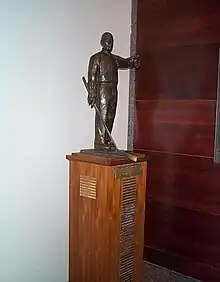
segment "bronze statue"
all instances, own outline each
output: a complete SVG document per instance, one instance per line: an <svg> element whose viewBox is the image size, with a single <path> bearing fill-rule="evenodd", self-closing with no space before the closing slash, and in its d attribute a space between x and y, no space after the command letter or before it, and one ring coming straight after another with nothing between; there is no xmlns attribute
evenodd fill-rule
<svg viewBox="0 0 220 282"><path fill-rule="evenodd" d="M111 151L116 149L115 144L112 139L110 134L111 134L115 117L117 105L118 93L117 89L118 81L118 70L121 69L138 68L140 64L139 56L125 58L115 55L111 53L113 48L113 36L110 32L106 32L102 35L100 43L102 47L101 51L91 56L89 61L88 74L88 103L92 108L95 104L97 109L98 107L98 112L96 109L95 124L95 135L94 148L100 150L104 150Z"/></svg>

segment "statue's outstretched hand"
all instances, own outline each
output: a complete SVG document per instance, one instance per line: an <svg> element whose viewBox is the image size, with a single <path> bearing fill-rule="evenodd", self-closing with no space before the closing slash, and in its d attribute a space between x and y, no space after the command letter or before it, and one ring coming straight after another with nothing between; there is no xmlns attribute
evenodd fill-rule
<svg viewBox="0 0 220 282"><path fill-rule="evenodd" d="M133 64L135 68L139 68L140 66L140 59L139 55L137 55L132 58L133 60Z"/></svg>

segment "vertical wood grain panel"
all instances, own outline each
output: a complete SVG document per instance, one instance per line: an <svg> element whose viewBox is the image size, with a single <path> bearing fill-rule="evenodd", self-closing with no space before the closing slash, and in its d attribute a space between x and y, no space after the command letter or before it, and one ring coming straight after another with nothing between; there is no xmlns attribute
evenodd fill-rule
<svg viewBox="0 0 220 282"><path fill-rule="evenodd" d="M220 0L153 0L148 1L140 0L138 6L137 33L137 53L140 54L141 66L136 73L136 109L134 142L133 146L136 151L148 154L150 159L147 184L148 190L146 205L145 232L145 247L144 258L154 263L174 269L187 275L195 277L204 281L217 282L220 276L220 246L218 242L218 225L220 225L220 166L213 163L216 113L218 55L220 44Z"/></svg>
<svg viewBox="0 0 220 282"><path fill-rule="evenodd" d="M70 267L70 281L77 281L81 282L90 281L102 281L103 277L107 274L106 281L118 281L118 260L120 247L118 237L120 226L120 183L114 181L112 167L84 163L71 161L70 165L72 168L71 172L70 195ZM86 198L79 195L79 181L80 175L86 175L95 178L97 182L97 199ZM80 278L78 276L80 272Z"/></svg>

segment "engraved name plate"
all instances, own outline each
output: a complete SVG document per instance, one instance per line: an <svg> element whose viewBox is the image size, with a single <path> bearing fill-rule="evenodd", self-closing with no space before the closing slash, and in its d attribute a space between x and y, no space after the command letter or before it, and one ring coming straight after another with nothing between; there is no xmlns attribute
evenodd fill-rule
<svg viewBox="0 0 220 282"><path fill-rule="evenodd" d="M80 175L80 196L93 199L96 199L96 178L90 176Z"/></svg>
<svg viewBox="0 0 220 282"><path fill-rule="evenodd" d="M115 169L115 178L118 179L123 178L127 178L133 176L141 175L142 173L142 169L141 164L137 164L135 165L129 165L117 166Z"/></svg>

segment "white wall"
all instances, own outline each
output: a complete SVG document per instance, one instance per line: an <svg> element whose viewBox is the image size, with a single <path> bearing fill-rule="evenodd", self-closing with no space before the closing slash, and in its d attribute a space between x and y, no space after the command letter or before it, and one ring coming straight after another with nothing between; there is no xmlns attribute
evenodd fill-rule
<svg viewBox="0 0 220 282"><path fill-rule="evenodd" d="M65 159L65 154L93 146L94 130L94 113L86 104L86 93L80 77L87 74L87 67L89 56L100 49L99 42L101 33L107 30L112 32L115 36L115 47L114 52L125 56L129 56L130 20L130 12L131 0L71 0L0 0L0 7L0 190L0 282L65 282L67 278L68 201L68 163ZM119 109L117 114L114 135L119 147L126 149L128 105L128 70L120 74L119 99Z"/></svg>

